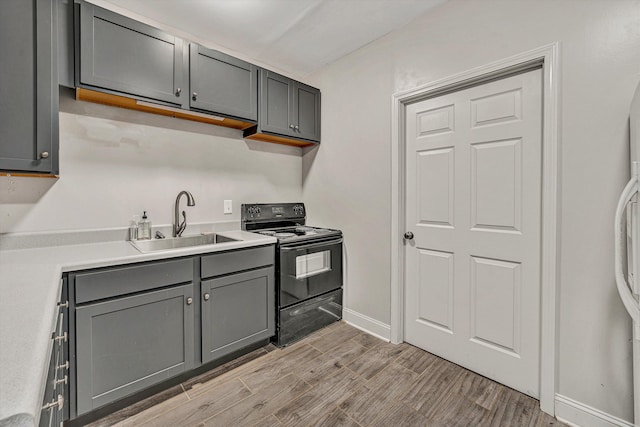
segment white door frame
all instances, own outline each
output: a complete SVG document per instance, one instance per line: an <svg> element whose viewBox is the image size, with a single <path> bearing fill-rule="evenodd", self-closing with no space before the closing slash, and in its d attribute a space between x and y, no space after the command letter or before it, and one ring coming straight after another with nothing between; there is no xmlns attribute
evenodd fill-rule
<svg viewBox="0 0 640 427"><path fill-rule="evenodd" d="M557 296L558 266L558 240L559 150L559 113L560 81L559 46L557 42L476 68L406 91L392 95L392 127L391 162L392 170L391 255L391 321L390 328L391 342L399 343L404 341L404 249L402 239L405 229L405 109L406 105L425 99L461 89L528 69L537 64L542 66L543 75L542 184L541 278L540 403L541 410L554 416L554 403L557 386L556 363Z"/></svg>

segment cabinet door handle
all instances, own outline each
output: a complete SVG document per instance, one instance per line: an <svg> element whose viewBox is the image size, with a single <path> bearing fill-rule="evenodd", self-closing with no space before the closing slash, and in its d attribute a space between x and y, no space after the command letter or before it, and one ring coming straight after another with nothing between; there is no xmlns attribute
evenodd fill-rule
<svg viewBox="0 0 640 427"><path fill-rule="evenodd" d="M192 95L192 100L195 101L197 100L197 92L193 92Z"/></svg>
<svg viewBox="0 0 640 427"><path fill-rule="evenodd" d="M291 129L295 129L295 126L292 124L290 124L289 127Z"/></svg>
<svg viewBox="0 0 640 427"><path fill-rule="evenodd" d="M178 87L175 92L175 96L178 97L179 97L181 93L181 89L182 88Z"/></svg>
<svg viewBox="0 0 640 427"><path fill-rule="evenodd" d="M210 295L209 293L205 293L203 296L203 298L206 302L207 301L210 299Z"/></svg>
<svg viewBox="0 0 640 427"><path fill-rule="evenodd" d="M68 334L66 331L62 334L64 335L56 336L54 336L53 340L58 342L62 341L67 342L68 340Z"/></svg>
<svg viewBox="0 0 640 427"><path fill-rule="evenodd" d="M299 127L297 124L295 127L294 125L294 130L299 131Z"/></svg>
<svg viewBox="0 0 640 427"><path fill-rule="evenodd" d="M64 406L64 396L60 394L59 394L56 400L52 401L53 402L48 403L41 408L44 410L50 410L54 408L56 408L60 411Z"/></svg>
<svg viewBox="0 0 640 427"><path fill-rule="evenodd" d="M69 361L64 362L66 363L56 366L56 369L64 369L68 370L69 368Z"/></svg>
<svg viewBox="0 0 640 427"><path fill-rule="evenodd" d="M193 303L193 299L192 297L188 297L186 300L186 304L189 305L191 305Z"/></svg>
<svg viewBox="0 0 640 427"><path fill-rule="evenodd" d="M40 153L40 159L47 159L49 156L49 152L47 151L43 151L45 152Z"/></svg>
<svg viewBox="0 0 640 427"><path fill-rule="evenodd" d="M60 384L65 384L65 386L68 382L68 377L66 374L63 379L61 379L54 381L54 386Z"/></svg>

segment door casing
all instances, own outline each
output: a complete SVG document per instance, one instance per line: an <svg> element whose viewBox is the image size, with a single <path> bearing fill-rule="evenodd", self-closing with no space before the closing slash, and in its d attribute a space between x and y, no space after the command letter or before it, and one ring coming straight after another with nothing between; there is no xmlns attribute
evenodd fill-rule
<svg viewBox="0 0 640 427"><path fill-rule="evenodd" d="M557 348L556 344L557 324L558 242L559 148L560 141L559 128L560 66L559 61L560 45L556 42L551 44L460 73L428 84L392 95L392 138L391 161L392 171L391 256L391 318L390 327L391 343L401 343L404 339L403 323L404 315L404 245L402 238L405 231L405 158L406 142L404 133L405 125L405 107L409 104L497 79L533 68L542 66L543 75L542 182L541 290L540 390L540 409L553 416L555 412L554 404L557 387Z"/></svg>

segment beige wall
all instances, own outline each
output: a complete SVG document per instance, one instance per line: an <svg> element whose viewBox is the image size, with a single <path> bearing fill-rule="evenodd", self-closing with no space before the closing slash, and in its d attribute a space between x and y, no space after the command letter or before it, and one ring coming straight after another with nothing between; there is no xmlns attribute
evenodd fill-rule
<svg viewBox="0 0 640 427"><path fill-rule="evenodd" d="M308 80L322 89L322 147L307 152L303 159L303 195L313 223L344 229L347 255L346 308L388 325L390 321L391 99L392 94L557 41L561 47L561 181L559 263L559 393L614 416L632 420L630 322L617 296L613 276L613 218L616 200L628 177L628 110L633 92L640 79L640 2L620 0L499 1L495 0L472 1L452 0L432 12L321 70Z"/></svg>
<svg viewBox="0 0 640 427"><path fill-rule="evenodd" d="M0 178L0 233L127 227L132 216L147 210L153 225L167 225L173 222L173 204L179 191L188 190L193 194L197 206L186 208L189 223L240 220L240 204L246 202L299 201L301 197L301 149L260 142L244 141L240 131L199 123L76 101L63 92L60 117L60 176L59 180L24 178ZM233 200L233 214L223 215L223 202L226 198Z"/></svg>

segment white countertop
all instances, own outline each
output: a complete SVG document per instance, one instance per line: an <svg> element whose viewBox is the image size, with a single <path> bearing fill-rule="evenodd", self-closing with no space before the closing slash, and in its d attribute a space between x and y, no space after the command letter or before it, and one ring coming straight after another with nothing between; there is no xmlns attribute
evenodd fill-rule
<svg viewBox="0 0 640 427"><path fill-rule="evenodd" d="M61 273L93 268L126 264L249 247L277 243L275 238L238 230L217 233L239 241L160 251L153 253L141 253L127 241L119 241L0 251L0 425L35 425L39 417L52 344L51 334L55 327L57 304L61 290Z"/></svg>

